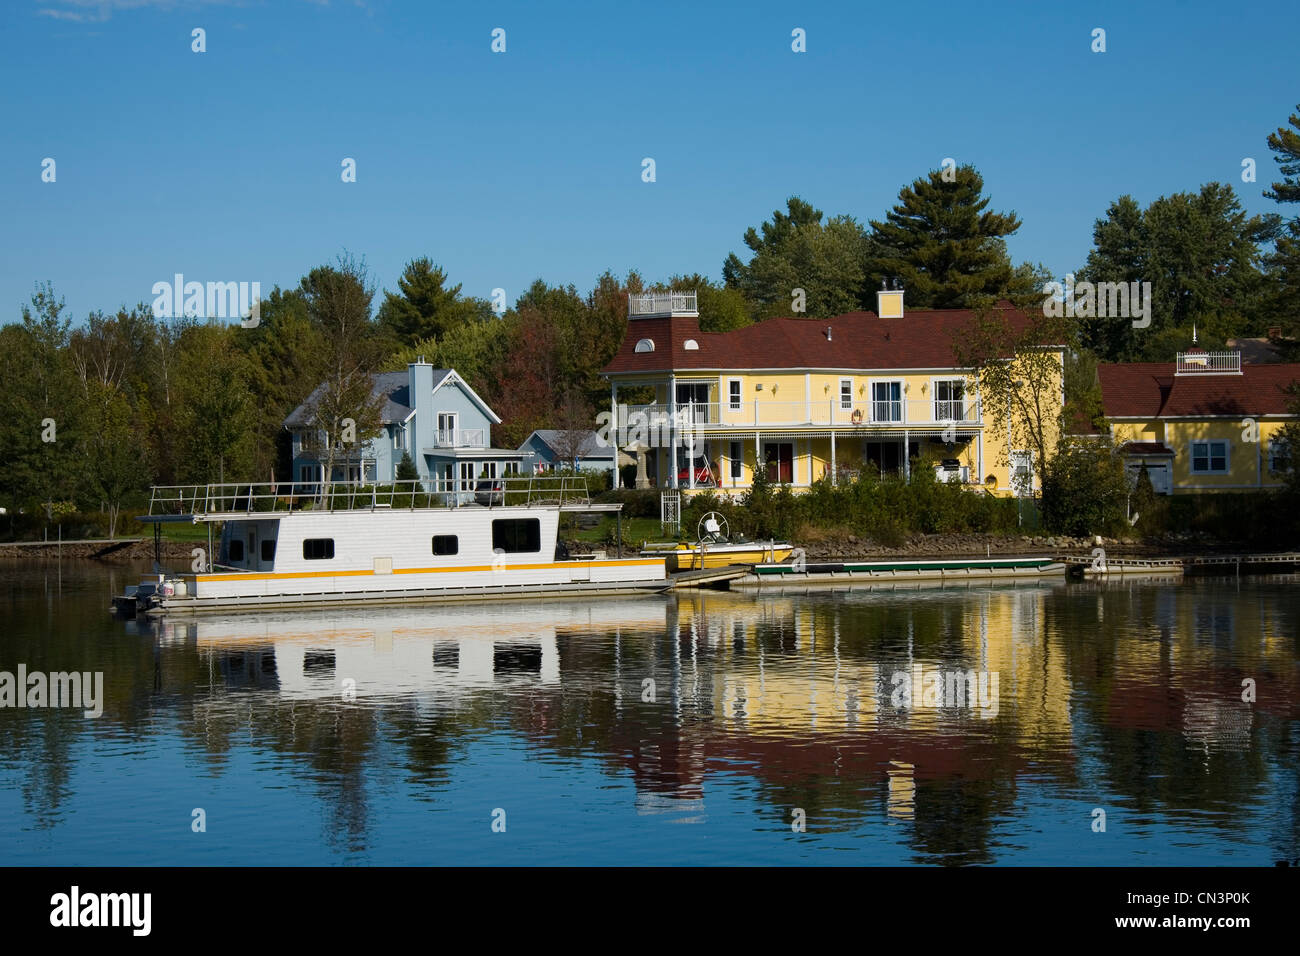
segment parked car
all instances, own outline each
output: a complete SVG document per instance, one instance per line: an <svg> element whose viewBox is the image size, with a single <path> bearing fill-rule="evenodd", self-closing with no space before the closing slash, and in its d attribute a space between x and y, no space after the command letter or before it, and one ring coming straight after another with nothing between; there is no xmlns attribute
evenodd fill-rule
<svg viewBox="0 0 1300 956"><path fill-rule="evenodd" d="M504 481L500 479L480 479L475 487L474 500L481 505L487 506L504 504Z"/></svg>

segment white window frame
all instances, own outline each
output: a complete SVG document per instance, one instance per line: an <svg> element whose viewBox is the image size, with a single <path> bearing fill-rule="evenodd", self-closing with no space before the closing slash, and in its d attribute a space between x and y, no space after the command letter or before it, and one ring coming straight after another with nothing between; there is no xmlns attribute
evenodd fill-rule
<svg viewBox="0 0 1300 956"><path fill-rule="evenodd" d="M743 389L743 381L741 378L731 377L726 379L727 387L728 411L742 411L744 402Z"/></svg>
<svg viewBox="0 0 1300 956"><path fill-rule="evenodd" d="M439 437L439 445L445 445L456 446L459 421L459 412L438 412L437 417L437 433ZM445 443L441 437L445 434L450 435L450 439ZM445 429L443 425L444 421L450 422L450 426Z"/></svg>
<svg viewBox="0 0 1300 956"><path fill-rule="evenodd" d="M967 391L968 385L966 379L960 376L939 376L930 379L931 409L934 422L953 421L964 421L967 409L968 395ZM962 391L962 398L958 400L940 400L938 394L940 384L950 385L955 383L961 385ZM945 419L939 416L938 408L941 401L950 405L954 403L961 403L962 418Z"/></svg>
<svg viewBox="0 0 1300 956"><path fill-rule="evenodd" d="M905 382L900 378L869 379L870 421L874 423L903 423L907 422ZM890 418L876 418L877 407L876 390L876 385L898 385L898 400L900 417L896 419ZM891 404L895 399L886 399Z"/></svg>
<svg viewBox="0 0 1300 956"><path fill-rule="evenodd" d="M1015 449L1009 453L1009 471L1008 476L1010 487L1019 495L1024 496L1032 494L1034 485L1035 472L1033 451L1026 449ZM1017 483L1017 474L1018 466L1022 463L1026 466L1028 479L1025 483Z"/></svg>
<svg viewBox="0 0 1300 956"><path fill-rule="evenodd" d="M405 440L405 429L403 425L399 424L394 426L393 435L393 448L396 450L404 450Z"/></svg>
<svg viewBox="0 0 1300 956"><path fill-rule="evenodd" d="M1231 443L1225 439L1200 439L1189 441L1189 473L1195 475L1226 475L1231 474ZM1206 460L1208 466L1212 466L1213 460L1216 456L1211 447L1215 445L1222 445L1224 466L1221 470L1210 467L1202 469L1196 468L1197 452L1197 446L1206 446L1206 450L1203 456Z"/></svg>
<svg viewBox="0 0 1300 956"><path fill-rule="evenodd" d="M728 452L729 464L729 475L733 485L739 484L743 479L743 451L744 445L743 441L733 441L729 442Z"/></svg>
<svg viewBox="0 0 1300 956"><path fill-rule="evenodd" d="M839 380L839 409L842 411L851 411L854 406L854 394L853 387L854 383L852 377L841 377Z"/></svg>

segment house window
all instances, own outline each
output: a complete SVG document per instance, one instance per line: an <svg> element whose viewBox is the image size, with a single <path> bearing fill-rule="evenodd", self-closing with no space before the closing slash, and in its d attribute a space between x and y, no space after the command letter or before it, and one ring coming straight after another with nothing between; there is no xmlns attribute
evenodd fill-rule
<svg viewBox="0 0 1300 956"><path fill-rule="evenodd" d="M1192 441L1191 446L1192 469L1193 474L1226 474L1228 470L1228 443L1224 441Z"/></svg>
<svg viewBox="0 0 1300 956"><path fill-rule="evenodd" d="M432 554L438 556L448 556L458 554L458 536L454 535L434 535L432 538Z"/></svg>
<svg viewBox="0 0 1300 956"><path fill-rule="evenodd" d="M303 559L308 560L324 560L333 559L335 554L334 540L327 538L320 539L303 539Z"/></svg>
<svg viewBox="0 0 1300 956"><path fill-rule="evenodd" d="M461 462L459 466L460 487L459 491L473 491L475 482L475 466L473 461L468 462Z"/></svg>
<svg viewBox="0 0 1300 956"><path fill-rule="evenodd" d="M314 481L315 471L315 467L310 465L300 465L300 483L305 484L309 484Z"/></svg>
<svg viewBox="0 0 1300 956"><path fill-rule="evenodd" d="M400 425L395 425L393 431L393 447L400 450L404 448L404 439L405 431L404 427Z"/></svg>
<svg viewBox="0 0 1300 956"><path fill-rule="evenodd" d="M233 563L243 561L245 552L243 539L232 539L229 544L228 560Z"/></svg>
<svg viewBox="0 0 1300 956"><path fill-rule="evenodd" d="M765 459L768 480L775 483L788 484L793 483L793 443L765 443Z"/></svg>
<svg viewBox="0 0 1300 956"><path fill-rule="evenodd" d="M840 391L840 408L843 410L851 410L853 406L853 383L851 378L842 378L839 383Z"/></svg>
<svg viewBox="0 0 1300 956"><path fill-rule="evenodd" d="M457 413L439 413L437 417L437 441L439 446L454 446L459 444L457 433Z"/></svg>
<svg viewBox="0 0 1300 956"><path fill-rule="evenodd" d="M488 462L483 462L479 477L482 479L496 479L498 476L498 462L492 461Z"/></svg>
<svg viewBox="0 0 1300 956"><path fill-rule="evenodd" d="M497 519L492 521L492 537L493 549L508 553L535 553L541 551L540 520L536 518L529 519Z"/></svg>
<svg viewBox="0 0 1300 956"><path fill-rule="evenodd" d="M742 383L740 379L728 379L728 404L729 410L738 411L742 409Z"/></svg>
<svg viewBox="0 0 1300 956"><path fill-rule="evenodd" d="M1291 468L1291 460L1289 444L1285 438L1279 436L1271 439L1269 443L1269 470L1275 472L1288 472Z"/></svg>
<svg viewBox="0 0 1300 956"><path fill-rule="evenodd" d="M273 539L269 540L263 540L261 543L261 561L267 563L274 561L276 546L276 541Z"/></svg>
<svg viewBox="0 0 1300 956"><path fill-rule="evenodd" d="M732 440L729 444L730 475L734 484L741 481L743 477L743 446L742 442Z"/></svg>
<svg viewBox="0 0 1300 956"><path fill-rule="evenodd" d="M872 422L902 422L901 382L878 382L872 383Z"/></svg>
<svg viewBox="0 0 1300 956"><path fill-rule="evenodd" d="M504 476L518 476L520 473L520 463L516 461L506 462L504 468Z"/></svg>
<svg viewBox="0 0 1300 956"><path fill-rule="evenodd" d="M1025 450L1015 450L1010 453L1011 475L1011 485L1018 495L1029 495L1032 490L1033 475L1032 452Z"/></svg>
<svg viewBox="0 0 1300 956"><path fill-rule="evenodd" d="M964 421L964 381L959 380L939 380L934 383L934 416L936 421Z"/></svg>

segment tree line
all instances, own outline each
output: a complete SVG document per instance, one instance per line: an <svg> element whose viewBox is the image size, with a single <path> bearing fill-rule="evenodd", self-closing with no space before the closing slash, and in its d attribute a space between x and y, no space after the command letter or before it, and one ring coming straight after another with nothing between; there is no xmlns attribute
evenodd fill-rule
<svg viewBox="0 0 1300 956"><path fill-rule="evenodd" d="M650 282L635 270L621 277L607 270L585 291L536 279L508 309L469 294L428 256L408 261L394 288L378 295L363 259L346 254L263 298L256 328L192 316L158 317L145 302L110 313L93 311L76 327L52 285L40 282L18 321L0 327L0 437L8 454L0 475L0 501L14 534L19 513L28 525L77 511L104 513L112 534L123 505L139 505L149 485L283 479L289 475L290 444L281 422L321 384L326 386L313 412L327 457L337 451L342 422L352 418L358 442L378 432L378 408L369 392L372 372L403 370L417 355L440 367L454 367L502 417L493 443L514 448L535 428L587 429L609 394L599 372L615 354L626 330L628 293L696 290L702 329L722 332L783 315L825 317L875 306L875 289L901 279L909 310L960 307L980 309L1001 298L1035 310L1052 275L1040 264L1011 262L1005 241L1022 227L1016 213L992 211L981 174L973 166L948 164L904 186L893 208L865 225L849 214L827 215L797 195L742 237L745 251L724 258L721 283L692 272ZM1093 226L1093 248L1075 272L1079 282L1152 282L1152 323L1142 330L1123 320L1081 318L1059 327L1071 351L1066 383L1071 415L1097 419L1096 361L1169 360L1196 325L1201 343L1212 348L1232 336L1259 335L1278 325L1293 338L1300 313L1300 216L1247 215L1231 184L1214 182L1142 205L1126 194L1112 202ZM1300 106L1267 140L1281 173L1264 195L1282 204L1300 202Z"/></svg>

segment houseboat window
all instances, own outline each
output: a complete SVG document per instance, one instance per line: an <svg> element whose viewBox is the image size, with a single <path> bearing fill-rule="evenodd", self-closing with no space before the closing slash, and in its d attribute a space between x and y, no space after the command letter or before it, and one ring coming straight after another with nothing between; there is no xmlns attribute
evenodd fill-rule
<svg viewBox="0 0 1300 956"><path fill-rule="evenodd" d="M497 519L492 522L493 549L508 553L535 553L541 551L540 520L535 518L529 519Z"/></svg>
<svg viewBox="0 0 1300 956"><path fill-rule="evenodd" d="M436 535L432 537L432 554L440 556L458 555L458 537L455 535Z"/></svg>
<svg viewBox="0 0 1300 956"><path fill-rule="evenodd" d="M318 560L333 559L335 555L334 539L304 539L303 544L303 558L307 560Z"/></svg>
<svg viewBox="0 0 1300 956"><path fill-rule="evenodd" d="M275 559L276 541L272 539L270 540L263 540L261 543L261 560L264 562L271 562Z"/></svg>
<svg viewBox="0 0 1300 956"><path fill-rule="evenodd" d="M244 542L240 539L232 538L229 544L229 549L228 558L232 563L244 561Z"/></svg>
<svg viewBox="0 0 1300 956"><path fill-rule="evenodd" d="M1192 457L1192 472L1197 473L1226 473L1228 469L1228 454L1226 441L1195 441L1191 443Z"/></svg>

